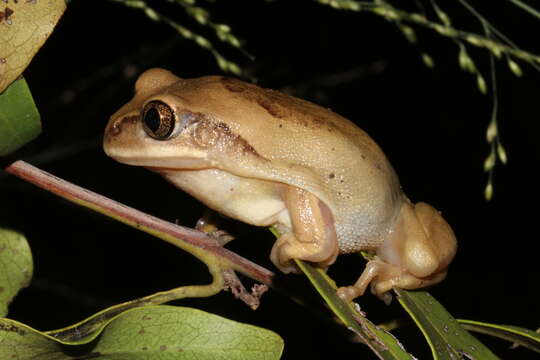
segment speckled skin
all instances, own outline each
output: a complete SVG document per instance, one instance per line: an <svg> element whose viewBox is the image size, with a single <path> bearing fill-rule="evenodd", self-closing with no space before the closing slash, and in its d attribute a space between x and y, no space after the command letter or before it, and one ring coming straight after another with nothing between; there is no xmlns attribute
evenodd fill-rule
<svg viewBox="0 0 540 360"><path fill-rule="evenodd" d="M260 226L275 225L281 233L290 237L278 240L272 259L284 272L292 270L288 260L298 257L328 266L338 254L364 250L375 252L387 241L385 254L378 254L383 263L390 258L394 266L403 267L399 252L409 227L396 229L405 210L411 209L416 227L420 228L413 206L403 194L394 170L377 144L364 132L348 120L329 110L303 100L237 80L214 76L184 80L163 69L151 69L137 80L135 97L112 116L105 133L104 148L108 155L121 162L150 168L217 211L244 222ZM171 106L177 119L177 128L170 140L156 140L146 134L141 123L141 108L151 100L159 100ZM455 240L451 234L445 236L449 245L436 266L430 265L432 273L446 274L446 267L455 253ZM362 280L361 288L342 295L346 298L357 297L374 278L384 279L383 271L377 271L375 275ZM432 248L420 257L424 260L437 256ZM452 231L443 219L444 232ZM313 241L306 234L315 228ZM306 243L315 243L314 247L306 250ZM438 217L427 210L428 216ZM397 235L401 240L390 240ZM420 286L434 282L424 281Z"/></svg>

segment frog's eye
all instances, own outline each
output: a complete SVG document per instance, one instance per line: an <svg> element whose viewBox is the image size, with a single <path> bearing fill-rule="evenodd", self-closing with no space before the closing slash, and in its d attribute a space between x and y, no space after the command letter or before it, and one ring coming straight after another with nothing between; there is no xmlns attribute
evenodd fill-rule
<svg viewBox="0 0 540 360"><path fill-rule="evenodd" d="M151 137L158 140L166 140L170 138L174 131L176 122L174 113L172 108L164 102L155 100L150 102L145 105L142 111L141 116L143 127L146 133Z"/></svg>

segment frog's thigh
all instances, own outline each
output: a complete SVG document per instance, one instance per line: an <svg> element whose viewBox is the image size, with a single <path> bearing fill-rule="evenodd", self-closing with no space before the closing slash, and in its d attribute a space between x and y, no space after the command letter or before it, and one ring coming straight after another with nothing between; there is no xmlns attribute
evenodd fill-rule
<svg viewBox="0 0 540 360"><path fill-rule="evenodd" d="M314 195L302 189L287 185L283 195L285 204L288 210L292 225L292 233L282 233L272 248L271 259L276 266L286 273L294 271L295 267L291 262L292 259L300 259L316 263L320 266L327 267L335 261L339 250L333 217L329 208Z"/></svg>

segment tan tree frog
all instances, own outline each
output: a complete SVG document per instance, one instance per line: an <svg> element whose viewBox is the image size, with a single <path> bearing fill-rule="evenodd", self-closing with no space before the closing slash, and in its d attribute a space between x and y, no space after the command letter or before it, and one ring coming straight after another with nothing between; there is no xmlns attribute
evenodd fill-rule
<svg viewBox="0 0 540 360"><path fill-rule="evenodd" d="M211 208L232 218L257 226L274 226L280 234L270 254L272 262L285 273L296 271L292 258L306 260L325 268L332 264L339 254L366 251L376 254L354 285L340 288L337 293L346 300L362 295L370 283L373 293L381 297L393 287L412 289L437 283L446 276L448 266L455 254L457 245L453 231L437 210L424 203L413 204L403 193L394 170L377 144L362 130L345 118L329 110L303 100L237 80L218 76L209 76L193 79L182 79L164 69L149 69L137 79L134 98L113 114L105 130L104 149L109 156L122 163L145 167L158 173Z"/></svg>

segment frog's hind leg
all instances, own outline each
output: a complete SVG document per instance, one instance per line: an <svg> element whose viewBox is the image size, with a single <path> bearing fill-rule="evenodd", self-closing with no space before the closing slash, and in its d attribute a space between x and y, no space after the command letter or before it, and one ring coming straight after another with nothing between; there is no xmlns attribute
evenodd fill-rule
<svg viewBox="0 0 540 360"><path fill-rule="evenodd" d="M392 297L389 291L394 288L398 287L404 289L414 289L426 287L440 282L446 277L447 271L443 271L424 278L420 278L413 275L407 271L402 267L387 263L376 257L365 265L367 266L355 284L351 286L341 287L338 290L338 295L347 302L364 294L368 286L371 286L371 292L389 305Z"/></svg>
<svg viewBox="0 0 540 360"><path fill-rule="evenodd" d="M327 267L335 261L339 251L333 216L329 208L314 195L302 189L287 185L283 195L284 201L292 223L292 232L286 229L278 228L280 236L272 248L271 259L276 266L285 273L294 272L296 268L291 260L298 259L313 262L322 267Z"/></svg>
<svg viewBox="0 0 540 360"><path fill-rule="evenodd" d="M367 264L366 268L358 280L354 285L338 288L338 295L346 300L351 300L363 294L369 285L371 285L371 291L385 301L389 299L389 295L385 295L391 288L415 289L435 284L443 280L447 273L447 268L456 253L457 243L453 231L437 210L424 202L414 205L407 201L403 203L399 216L389 236L377 250L377 256Z"/></svg>

